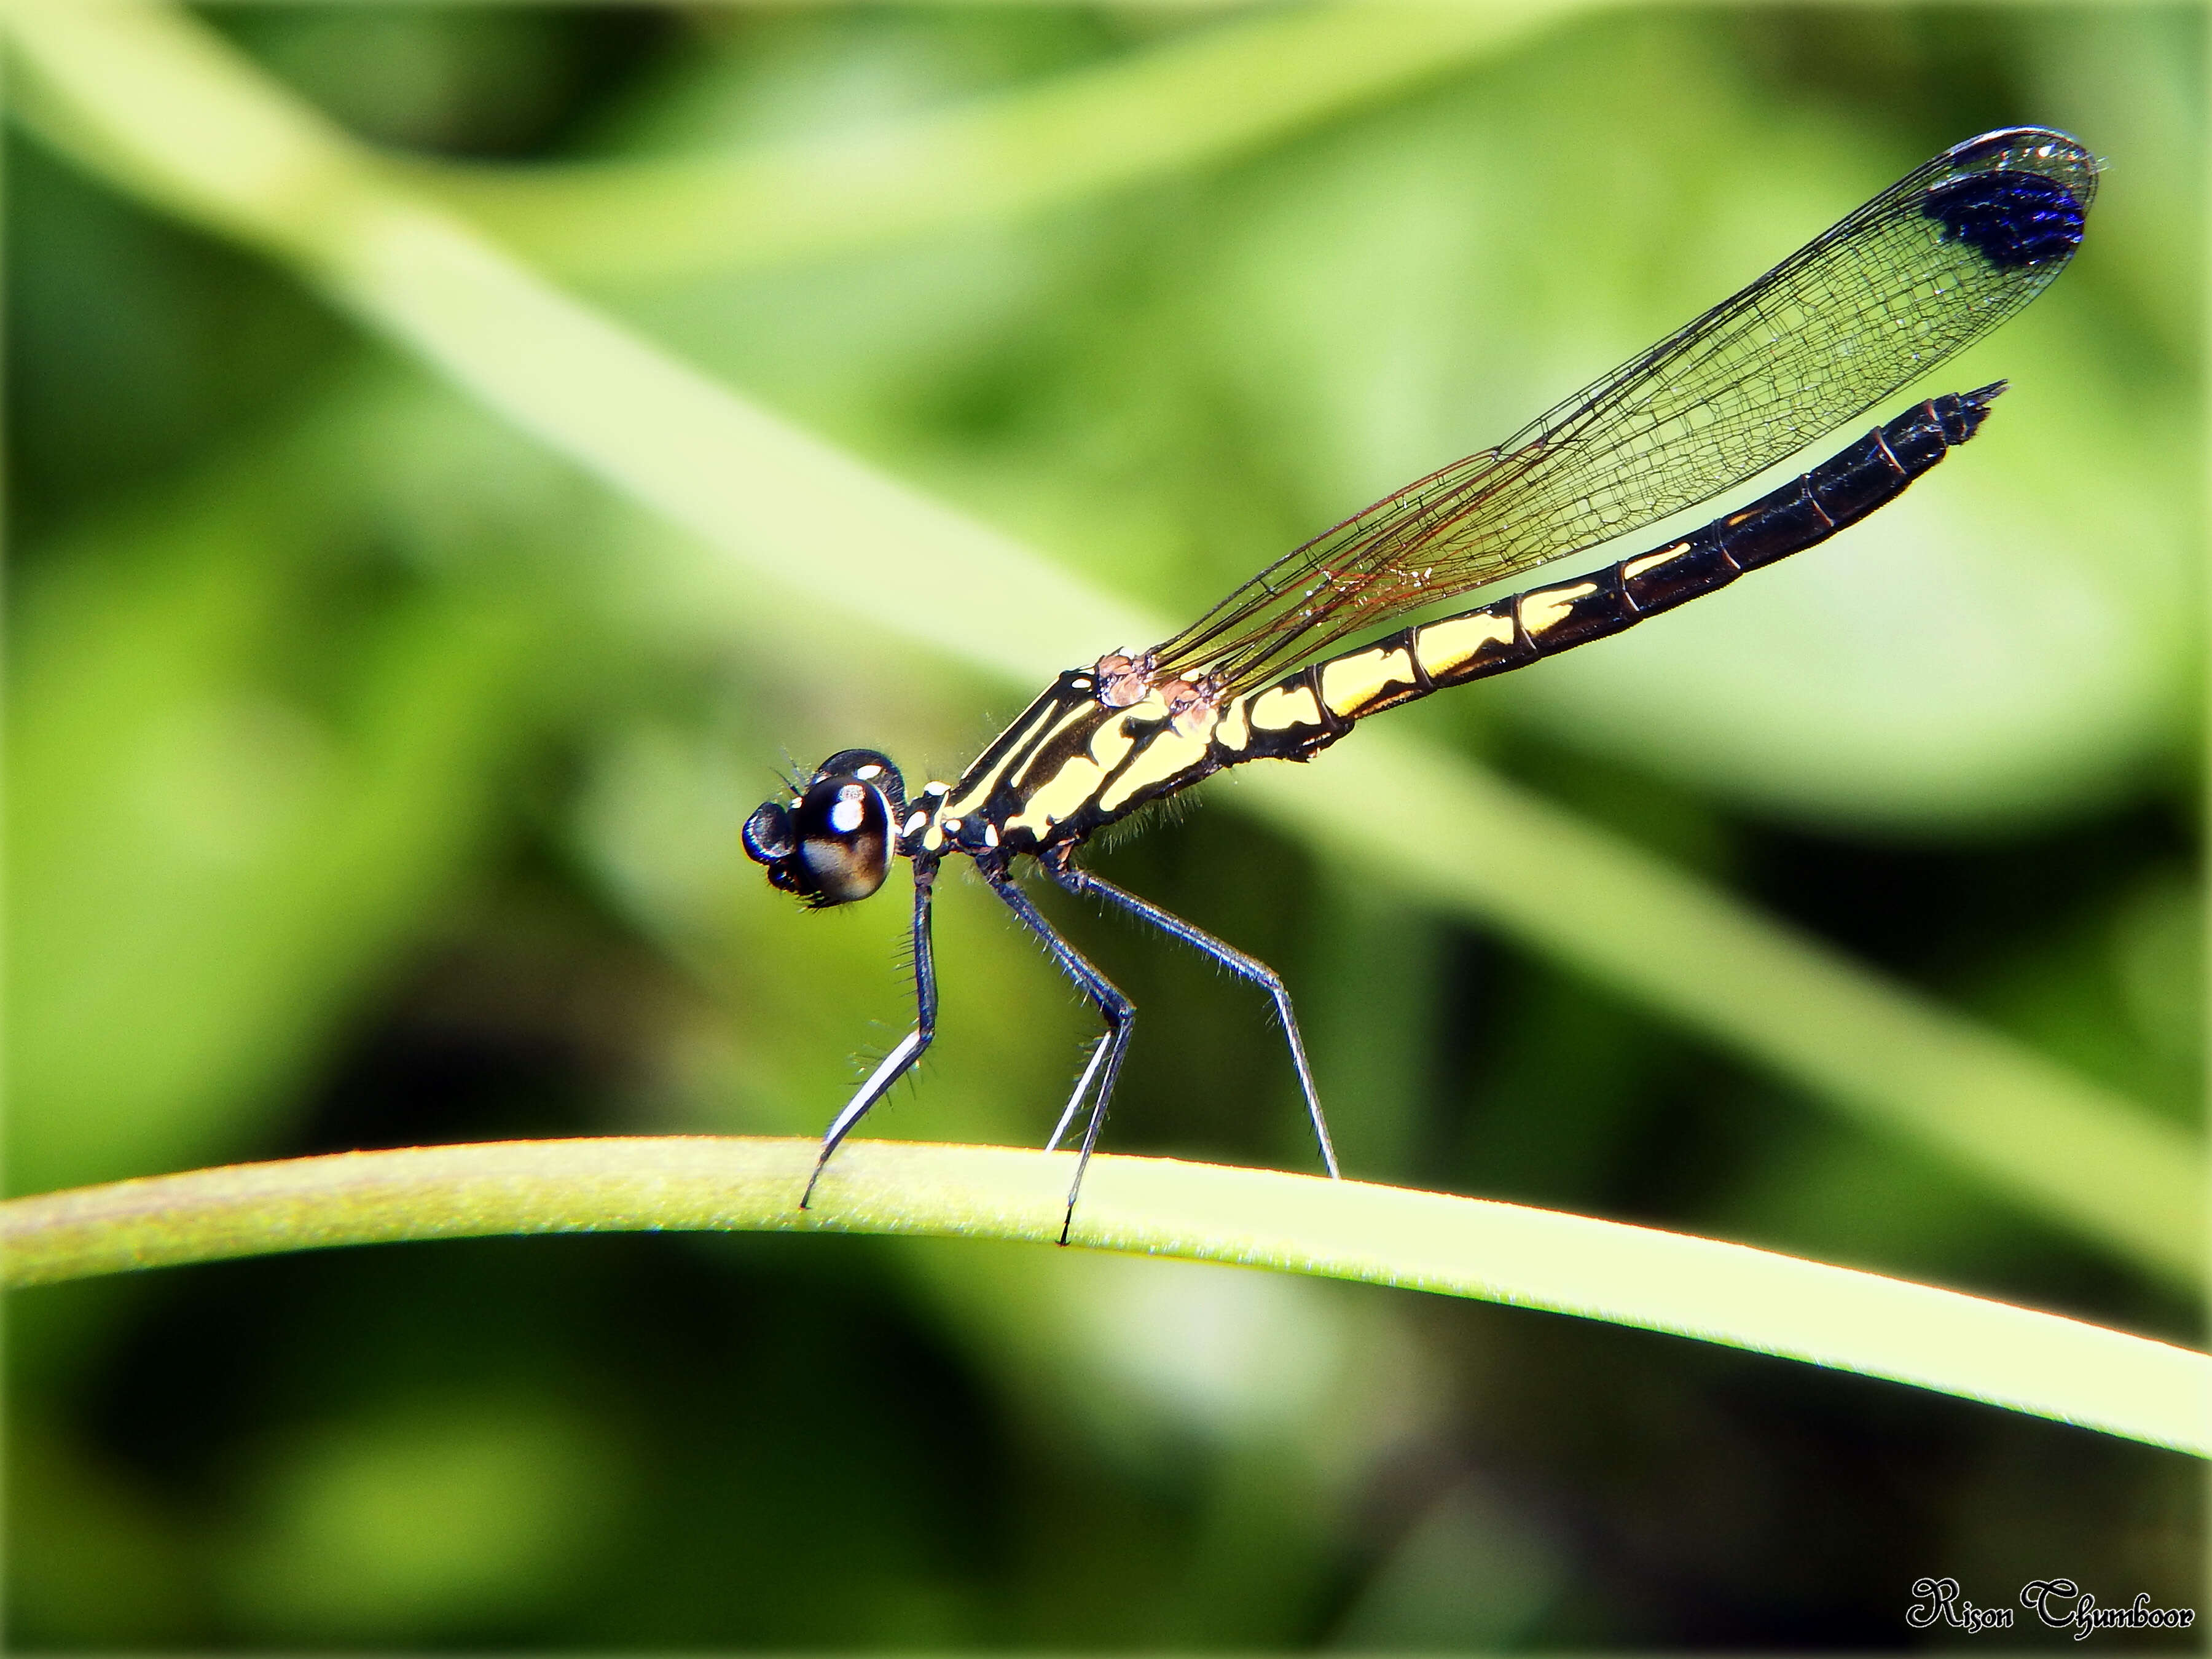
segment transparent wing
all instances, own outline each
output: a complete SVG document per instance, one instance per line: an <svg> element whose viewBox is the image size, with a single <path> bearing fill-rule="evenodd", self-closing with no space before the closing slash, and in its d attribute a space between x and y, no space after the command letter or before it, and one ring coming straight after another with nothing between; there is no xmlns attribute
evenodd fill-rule
<svg viewBox="0 0 2212 1659"><path fill-rule="evenodd" d="M1854 418L2021 309L2057 276L2076 248L2097 183L2095 157L2065 134L2028 127L1991 133L1960 144L1913 171L1734 296L1530 422L1498 447L1468 457L1395 493L1274 562L1150 655L1159 673L1211 679L1226 695L1249 689L1294 662L1410 609L1519 574L1708 500Z"/></svg>

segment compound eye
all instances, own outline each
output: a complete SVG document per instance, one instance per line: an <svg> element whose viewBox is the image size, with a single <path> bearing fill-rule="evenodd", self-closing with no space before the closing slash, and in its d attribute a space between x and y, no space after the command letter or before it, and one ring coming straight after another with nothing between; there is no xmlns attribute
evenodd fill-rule
<svg viewBox="0 0 2212 1659"><path fill-rule="evenodd" d="M781 803L772 801L763 804L745 822L742 833L743 846L748 855L757 863L772 866L791 856L796 850L796 840L793 830L791 813Z"/></svg>
<svg viewBox="0 0 2212 1659"><path fill-rule="evenodd" d="M879 788L851 775L825 777L808 788L790 819L797 841L797 863L804 873L805 889L818 905L837 905L867 897L883 885L893 851L890 805Z"/></svg>

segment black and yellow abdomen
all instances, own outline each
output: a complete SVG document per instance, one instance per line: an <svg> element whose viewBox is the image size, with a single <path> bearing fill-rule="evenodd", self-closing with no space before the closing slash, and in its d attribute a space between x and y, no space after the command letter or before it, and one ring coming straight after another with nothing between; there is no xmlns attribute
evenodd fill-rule
<svg viewBox="0 0 2212 1659"><path fill-rule="evenodd" d="M1582 578L1532 589L1431 623L1413 626L1368 646L1313 664L1225 707L1213 736L1218 765L1261 759L1305 760L1349 732L1358 720L1438 690L1510 671L1612 634L1732 582L1737 576L1820 544L1895 497L1978 430L2002 382L1966 394L1937 398L1918 405L1798 478L1678 541Z"/></svg>

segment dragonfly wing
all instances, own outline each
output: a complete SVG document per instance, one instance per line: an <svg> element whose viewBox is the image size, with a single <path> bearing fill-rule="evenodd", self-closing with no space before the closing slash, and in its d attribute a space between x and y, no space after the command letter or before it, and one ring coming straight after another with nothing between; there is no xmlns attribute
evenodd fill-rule
<svg viewBox="0 0 2212 1659"><path fill-rule="evenodd" d="M1538 417L1500 447L1460 460L1377 502L1268 567L1151 655L1157 670L1237 693L1346 636L1416 608L1532 569L1711 499L1837 428L1947 359L2025 306L2061 271L2078 245L2096 185L2096 159L2074 139L2046 129L1996 131L1954 147L1900 179L1737 294Z"/></svg>

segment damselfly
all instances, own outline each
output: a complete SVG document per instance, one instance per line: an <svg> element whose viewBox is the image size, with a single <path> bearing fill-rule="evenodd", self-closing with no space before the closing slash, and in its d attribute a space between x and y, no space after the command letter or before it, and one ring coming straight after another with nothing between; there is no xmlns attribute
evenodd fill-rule
<svg viewBox="0 0 2212 1659"><path fill-rule="evenodd" d="M1112 904L1203 953L1273 998L1326 1168L1339 1168L1288 993L1273 969L1075 865L1090 835L1223 769L1263 758L1305 761L1381 710L1538 660L1621 629L1822 541L1887 502L1977 432L2004 382L1923 401L1784 486L1680 539L1613 565L1330 654L1346 635L1632 532L1739 484L1895 392L2019 310L2057 276L2078 246L2098 180L2095 158L2063 133L2021 127L1970 139L1911 172L1734 296L1545 413L1500 445L1443 467L1350 518L1257 574L1182 632L1147 649L1120 649L1061 674L954 783L931 782L911 799L887 757L857 748L832 755L787 799L764 803L744 824L744 846L775 885L818 908L849 903L878 890L896 855L911 866L916 1022L829 1125L802 1206L840 1143L932 1043L938 1010L930 921L932 884L945 858L963 854L1094 1004L1104 1024L1047 1147L1057 1147L1089 1103L1061 1242L1129 1044L1133 1005L1054 929L1013 878L1022 857L1067 892Z"/></svg>

